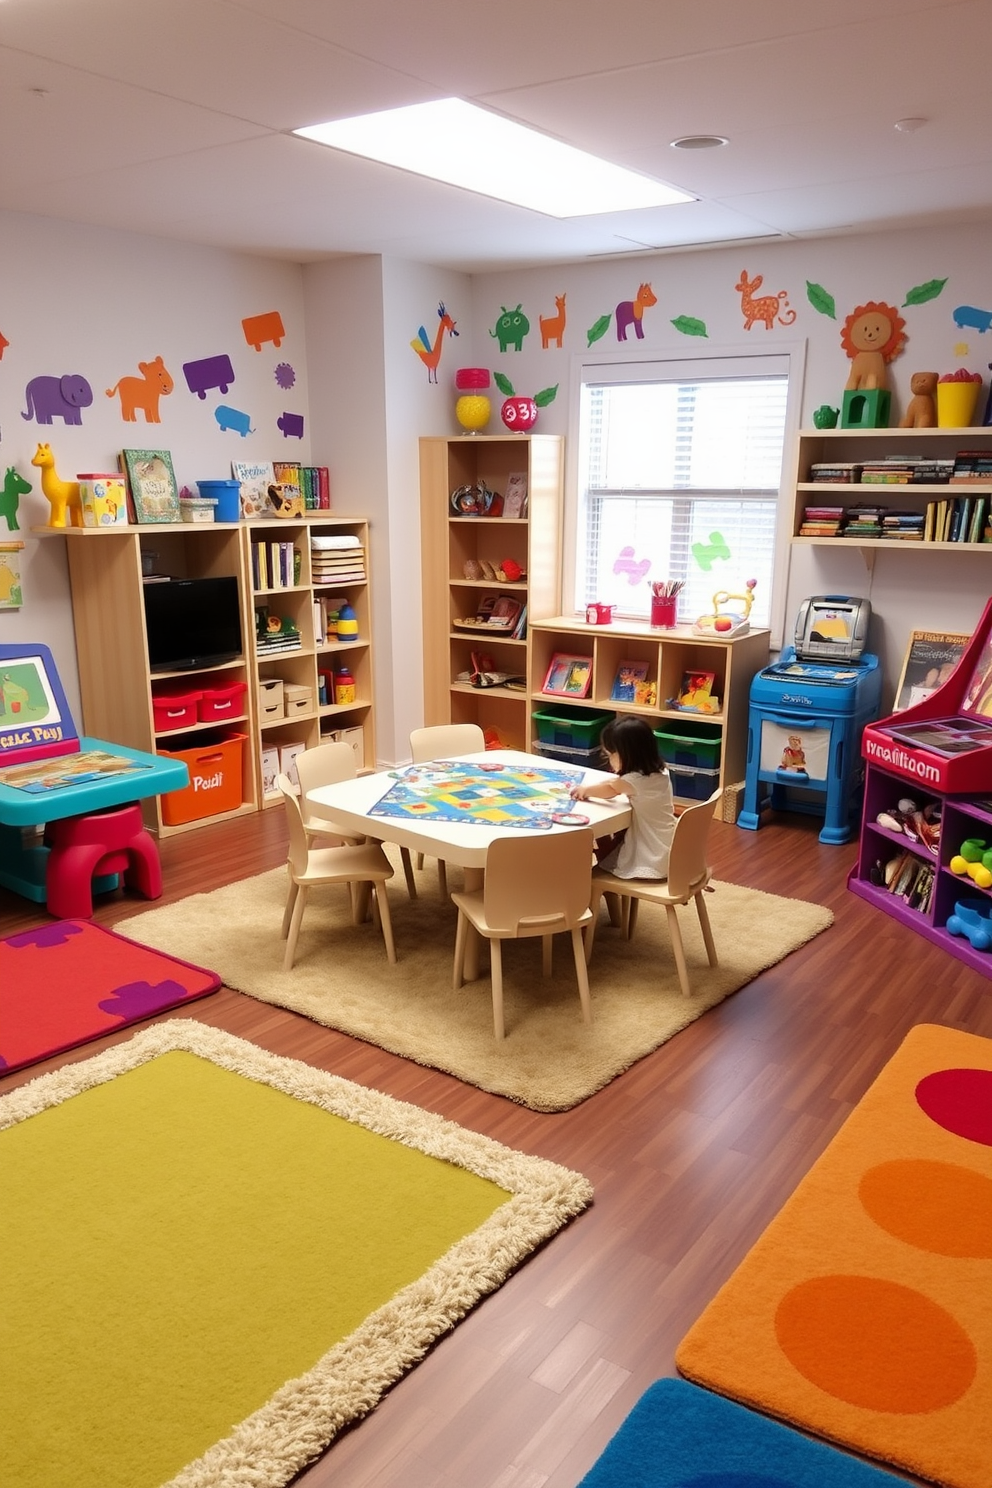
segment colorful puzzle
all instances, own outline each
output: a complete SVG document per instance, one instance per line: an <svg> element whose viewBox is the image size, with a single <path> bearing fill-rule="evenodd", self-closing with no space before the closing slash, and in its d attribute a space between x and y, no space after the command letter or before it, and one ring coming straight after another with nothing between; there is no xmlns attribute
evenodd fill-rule
<svg viewBox="0 0 992 1488"><path fill-rule="evenodd" d="M396 772L396 781L372 809L369 815L411 820L428 818L434 821L461 821L479 825L547 829L563 817L575 821L570 788L582 780L584 771L566 766L556 769L509 764L448 761L433 761Z"/></svg>

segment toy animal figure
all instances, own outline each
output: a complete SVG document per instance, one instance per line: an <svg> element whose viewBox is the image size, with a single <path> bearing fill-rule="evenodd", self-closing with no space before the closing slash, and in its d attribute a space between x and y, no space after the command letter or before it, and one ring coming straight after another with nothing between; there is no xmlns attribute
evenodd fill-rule
<svg viewBox="0 0 992 1488"><path fill-rule="evenodd" d="M773 329L776 319L783 326L791 325L797 318L795 310L788 306L786 290L781 291L776 295L767 295L754 300L752 293L763 285L763 276L759 274L749 281L746 269L741 271L741 277L735 288L741 295L741 307L745 320L744 329L749 331L756 321L762 321L768 330ZM778 314L784 302L787 312L785 316Z"/></svg>
<svg viewBox="0 0 992 1488"><path fill-rule="evenodd" d="M164 364L163 358L159 356L151 362L138 362L140 376L124 376L113 388L106 390L106 397L120 396L122 417L124 421L135 422L137 409L142 409L146 423L160 423L159 404L160 397L173 393L174 381Z"/></svg>
<svg viewBox="0 0 992 1488"><path fill-rule="evenodd" d="M539 324L541 336L542 349L547 349L553 340L561 350L566 320L566 294L555 295L556 315L552 317L539 316Z"/></svg>
<svg viewBox="0 0 992 1488"><path fill-rule="evenodd" d="M446 330L451 336L457 336L456 323L446 310L443 302L439 302L438 310L439 324L433 346L424 327L419 328L418 337L410 341L410 345L428 369L428 383L437 383L437 370L443 346L443 336Z"/></svg>
<svg viewBox="0 0 992 1488"><path fill-rule="evenodd" d="M59 478L55 469L54 457L49 443L40 443L31 464L40 468L42 491L52 506L48 527L63 528L67 525L67 511L70 517L69 525L83 527L78 482L67 482Z"/></svg>
<svg viewBox="0 0 992 1488"><path fill-rule="evenodd" d="M11 466L7 468L0 497L0 516L5 517L9 531L19 530L17 515L19 496L32 490L31 484Z"/></svg>
<svg viewBox="0 0 992 1488"><path fill-rule="evenodd" d="M870 302L858 307L847 317L841 332L841 344L853 362L844 390L882 390L887 388L887 364L901 352L905 343L905 322L896 309L884 303Z"/></svg>
<svg viewBox="0 0 992 1488"><path fill-rule="evenodd" d="M628 329L633 326L637 339L644 339L643 320L644 310L657 304L657 299L649 283L642 283L638 289L637 294L633 300L621 302L615 307L617 341L626 341Z"/></svg>
<svg viewBox="0 0 992 1488"><path fill-rule="evenodd" d="M898 428L933 428L937 426L936 407L935 402L938 374L934 372L917 372L912 375L910 384L912 397L903 416L900 420Z"/></svg>

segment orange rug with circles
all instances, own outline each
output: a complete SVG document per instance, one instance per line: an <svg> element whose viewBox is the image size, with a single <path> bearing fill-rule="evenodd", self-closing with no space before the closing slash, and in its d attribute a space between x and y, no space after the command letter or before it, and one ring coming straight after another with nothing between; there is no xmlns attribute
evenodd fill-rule
<svg viewBox="0 0 992 1488"><path fill-rule="evenodd" d="M988 1488L992 1480L992 1041L938 1025L916 1026L803 1181L678 1347L679 1371L696 1382L849 1448L951 1488Z"/></svg>

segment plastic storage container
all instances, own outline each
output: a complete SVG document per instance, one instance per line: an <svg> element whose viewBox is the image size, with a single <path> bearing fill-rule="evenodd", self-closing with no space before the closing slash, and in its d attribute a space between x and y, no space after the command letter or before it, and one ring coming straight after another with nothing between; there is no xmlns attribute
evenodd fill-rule
<svg viewBox="0 0 992 1488"><path fill-rule="evenodd" d="M678 764L673 764L668 766L671 777L674 796L678 799L707 800L719 786L719 769L700 769Z"/></svg>
<svg viewBox="0 0 992 1488"><path fill-rule="evenodd" d="M161 801L163 823L167 825L181 825L236 809L243 800L242 773L243 751L247 735L229 732L220 735L216 740L203 740L194 748L176 751L158 750L159 754L186 762L191 783L183 789L163 795Z"/></svg>
<svg viewBox="0 0 992 1488"><path fill-rule="evenodd" d="M534 747L536 752L544 758L580 767L602 770L604 763L602 753L598 746L591 749L546 743L536 741Z"/></svg>
<svg viewBox="0 0 992 1488"><path fill-rule="evenodd" d="M201 498L216 501L215 518L216 522L237 522L240 518L240 482L233 479L196 481Z"/></svg>
<svg viewBox="0 0 992 1488"><path fill-rule="evenodd" d="M198 721L198 705L203 693L198 690L181 692L154 692L152 699L155 733L168 732L190 727Z"/></svg>
<svg viewBox="0 0 992 1488"><path fill-rule="evenodd" d="M723 731L719 724L689 722L675 725L679 732L670 732L660 729L654 730L660 754L667 764L683 765L706 770L718 768L720 763Z"/></svg>
<svg viewBox="0 0 992 1488"><path fill-rule="evenodd" d="M559 711L552 709L534 712L533 719L541 744L552 744L588 751L598 746L603 727L615 717L612 713L576 708L563 708Z"/></svg>
<svg viewBox="0 0 992 1488"><path fill-rule="evenodd" d="M199 719L203 722L222 722L238 716L244 713L243 696L247 690L247 684L243 681L236 681L226 686L213 688L204 688L198 706Z"/></svg>

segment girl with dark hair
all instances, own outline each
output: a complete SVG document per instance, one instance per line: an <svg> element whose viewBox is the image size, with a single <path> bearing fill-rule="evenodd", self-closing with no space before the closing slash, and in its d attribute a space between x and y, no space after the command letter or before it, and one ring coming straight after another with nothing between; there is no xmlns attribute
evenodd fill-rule
<svg viewBox="0 0 992 1488"><path fill-rule="evenodd" d="M621 878L658 880L667 878L669 854L675 827L673 795L669 773L659 755L655 735L646 720L634 715L622 715L605 725L600 744L617 779L574 788L572 794L576 800L610 799L624 794L630 801L632 820L629 829L597 843L598 865Z"/></svg>

